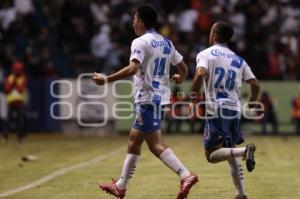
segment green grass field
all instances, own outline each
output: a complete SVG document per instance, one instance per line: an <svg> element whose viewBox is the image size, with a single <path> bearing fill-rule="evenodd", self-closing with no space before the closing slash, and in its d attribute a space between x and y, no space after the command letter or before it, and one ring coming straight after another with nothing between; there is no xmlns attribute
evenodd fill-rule
<svg viewBox="0 0 300 199"><path fill-rule="evenodd" d="M98 183L109 181L111 177L118 177L122 166L127 140L127 136L117 137L67 137L59 135L36 135L28 138L25 143L19 144L12 140L9 144L0 144L0 195L7 191L27 185L58 170L90 160L100 155L104 155L122 146L121 151L110 157L95 161L66 173L50 181L33 188L2 198L15 199L110 199L114 198L98 190ZM257 137L247 137L247 142L257 143L258 149L256 156L257 162L256 170L251 173L245 171L246 187L247 193L250 199L300 199L300 161L299 157L300 151L300 137ZM229 172L229 168L226 162L215 165L207 163L204 156L201 135L189 135L185 136L165 136L165 141L175 152L188 168L200 176L200 182L191 191L189 199L233 199L234 189ZM146 146L144 146L141 161L132 180L129 185L126 199L175 199L179 188L179 181L176 175L167 168L157 159L149 153ZM28 154L37 156L39 160L30 162L22 162L21 157Z"/></svg>

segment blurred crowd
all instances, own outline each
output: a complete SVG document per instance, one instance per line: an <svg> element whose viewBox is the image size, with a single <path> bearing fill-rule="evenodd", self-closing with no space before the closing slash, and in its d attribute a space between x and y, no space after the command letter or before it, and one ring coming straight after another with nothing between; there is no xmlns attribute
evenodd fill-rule
<svg viewBox="0 0 300 199"><path fill-rule="evenodd" d="M16 61L24 64L26 73L30 78L59 77L76 77L79 73L96 71L106 73L111 73L128 63L131 41L136 37L132 29L132 16L136 6L144 1L137 0L0 0L0 83ZM244 57L259 79L294 80L300 79L300 0L294 0L162 0L150 0L149 2L156 8L160 16L159 20L158 31L171 39L182 54L190 69L189 78L193 76L195 68L195 57L198 52L208 46L208 36L211 25L217 20L227 20L233 24L235 32L233 41L229 46Z"/></svg>

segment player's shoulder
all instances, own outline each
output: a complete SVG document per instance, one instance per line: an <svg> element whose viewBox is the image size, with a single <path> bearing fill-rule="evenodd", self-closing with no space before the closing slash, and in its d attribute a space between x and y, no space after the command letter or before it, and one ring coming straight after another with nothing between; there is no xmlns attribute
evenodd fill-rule
<svg viewBox="0 0 300 199"><path fill-rule="evenodd" d="M173 45L170 39L156 32L150 32L145 34L140 37L142 39L154 47L164 45L162 46L167 45Z"/></svg>
<svg viewBox="0 0 300 199"><path fill-rule="evenodd" d="M146 42L145 38L142 37L144 36L142 36L135 38L132 42L132 44L137 45L144 45Z"/></svg>
<svg viewBox="0 0 300 199"><path fill-rule="evenodd" d="M197 57L200 56L209 56L211 51L212 51L213 47L212 45L211 47L201 50L197 55Z"/></svg>
<svg viewBox="0 0 300 199"><path fill-rule="evenodd" d="M153 48L162 47L160 46L166 47L170 49L175 49L175 48L172 42L169 38L165 37L162 35L158 33L153 33L149 32L151 33L147 33L137 38L132 42L136 42L134 43L141 45L145 45L145 47L149 48Z"/></svg>

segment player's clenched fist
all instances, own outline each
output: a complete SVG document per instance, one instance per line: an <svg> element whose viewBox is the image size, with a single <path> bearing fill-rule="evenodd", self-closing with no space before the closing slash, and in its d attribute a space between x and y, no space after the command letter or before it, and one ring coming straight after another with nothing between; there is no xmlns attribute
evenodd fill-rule
<svg viewBox="0 0 300 199"><path fill-rule="evenodd" d="M174 74L171 79L171 80L175 81L176 84L178 84L182 83L183 79L179 74Z"/></svg>
<svg viewBox="0 0 300 199"><path fill-rule="evenodd" d="M95 72L92 78L94 82L98 85L103 85L107 82L106 77L105 75L98 73Z"/></svg>

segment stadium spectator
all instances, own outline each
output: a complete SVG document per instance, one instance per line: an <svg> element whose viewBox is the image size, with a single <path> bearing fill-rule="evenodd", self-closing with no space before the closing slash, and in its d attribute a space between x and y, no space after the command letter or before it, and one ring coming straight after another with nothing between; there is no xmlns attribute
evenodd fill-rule
<svg viewBox="0 0 300 199"><path fill-rule="evenodd" d="M298 135L300 135L300 94L299 92L298 96L293 99L292 104L292 120L295 124L295 130Z"/></svg>
<svg viewBox="0 0 300 199"><path fill-rule="evenodd" d="M106 3L109 3L102 0L92 0L90 4L90 9L92 14L94 18L96 23L99 24L104 24L108 23L108 17L110 9L109 5Z"/></svg>
<svg viewBox="0 0 300 199"><path fill-rule="evenodd" d="M261 122L262 126L262 134L266 134L267 132L267 125L270 124L272 125L272 133L276 134L277 132L278 134L278 122L276 112L275 113L274 101L271 97L267 91L263 91L261 95L260 101L263 105L263 111L264 115L260 122Z"/></svg>
<svg viewBox="0 0 300 199"><path fill-rule="evenodd" d="M25 109L27 97L26 95L27 83L27 79L24 73L24 65L21 61L17 61L13 63L12 69L12 73L9 74L5 81L5 91L7 96L8 110L7 131L10 131L14 123L17 133L17 137L20 142L24 139L26 135L25 122ZM5 138L8 139L8 134L6 134Z"/></svg>
<svg viewBox="0 0 300 199"><path fill-rule="evenodd" d="M208 43L204 36L208 34L213 22L222 18L228 20L233 24L236 35L230 45L240 55L246 58L253 67L253 71L259 79L291 80L300 79L299 58L300 6L298 1L225 1L221 0L215 1L193 0L188 1L170 0L159 1L155 0L150 0L162 15L158 27L161 32L173 40L183 54L190 69L194 68L194 61L195 52L207 47ZM59 77L75 77L79 72L91 72L94 58L91 54L90 45L97 27L107 24L111 31L109 35L111 40L118 48L117 56L122 65L127 62L126 58L129 53L127 46L135 36L131 29L131 12L138 2L133 0L123 1L91 0L93 1L72 0L50 1L44 2L33 0L2 0L0 4L0 42L4 48L0 52L1 62L9 65L15 57L27 64L28 52L38 66L41 55L40 47L35 40L43 34L45 27L49 31L49 41L46 45L49 49L51 62ZM43 69L41 65L36 73L29 70L28 76L38 77L44 76ZM105 68L110 68L111 56L104 57ZM192 79L192 71L187 77ZM113 71L119 69L113 67Z"/></svg>
<svg viewBox="0 0 300 199"><path fill-rule="evenodd" d="M7 1L3 1L2 8L0 10L0 18L1 26L3 30L8 30L10 26L16 19L17 15L17 11L15 7L10 3L12 2L5 0Z"/></svg>
<svg viewBox="0 0 300 199"><path fill-rule="evenodd" d="M35 11L34 10L33 4L31 0L14 0L14 5L16 9L17 12L23 15L26 15L31 13Z"/></svg>
<svg viewBox="0 0 300 199"><path fill-rule="evenodd" d="M100 28L99 32L92 38L91 45L91 49L92 53L95 58L95 71L100 72L110 72L104 67L108 64L106 62L108 56L111 52L113 46L112 45L110 37L110 27L107 25L102 25Z"/></svg>
<svg viewBox="0 0 300 199"><path fill-rule="evenodd" d="M185 40L189 34L193 34L195 26L196 21L198 17L198 12L194 9L190 7L186 7L188 8L184 9L179 13L176 22L177 20L177 25L180 36L181 34L181 39Z"/></svg>

